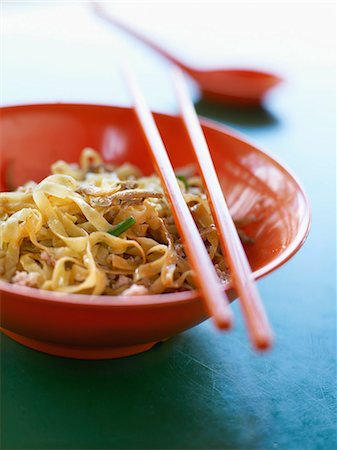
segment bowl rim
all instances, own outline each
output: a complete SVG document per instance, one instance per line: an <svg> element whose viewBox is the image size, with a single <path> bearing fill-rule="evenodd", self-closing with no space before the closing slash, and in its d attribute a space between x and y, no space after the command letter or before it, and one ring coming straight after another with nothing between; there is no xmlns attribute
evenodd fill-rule
<svg viewBox="0 0 337 450"><path fill-rule="evenodd" d="M140 307L158 307L178 302L190 302L200 299L200 294L198 290L185 291L174 293L157 294L133 296L109 296L67 293L50 291L16 285L0 280L0 298L2 293L17 295L39 302L58 303L70 307L77 306L93 308L104 308L113 306L119 308L127 306ZM301 183L288 167L270 153L264 150L250 138L228 126L211 119L199 116L202 127L208 128L218 132L226 134L252 147L261 156L271 162L297 186L297 193L302 199L304 209L302 222L300 228L291 244L271 262L253 272L253 278L257 280L272 272L284 264L299 251L307 238L310 231L312 219L312 212L309 199ZM127 106L84 103L52 102L50 103L33 103L21 105L1 106L0 112L39 108L87 108L133 110ZM156 117L172 118L177 117L172 114L153 112ZM233 286L229 284L223 287L225 291L229 291Z"/></svg>

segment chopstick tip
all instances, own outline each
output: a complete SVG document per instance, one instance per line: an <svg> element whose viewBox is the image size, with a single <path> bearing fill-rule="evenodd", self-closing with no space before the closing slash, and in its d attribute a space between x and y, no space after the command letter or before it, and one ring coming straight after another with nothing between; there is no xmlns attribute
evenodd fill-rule
<svg viewBox="0 0 337 450"><path fill-rule="evenodd" d="M269 350L273 347L274 339L272 333L268 333L268 334L263 333L253 339L252 340L254 349L258 351L264 352Z"/></svg>
<svg viewBox="0 0 337 450"><path fill-rule="evenodd" d="M226 313L217 314L213 316L213 320L217 328L221 330L230 330L233 326L233 315L229 309Z"/></svg>

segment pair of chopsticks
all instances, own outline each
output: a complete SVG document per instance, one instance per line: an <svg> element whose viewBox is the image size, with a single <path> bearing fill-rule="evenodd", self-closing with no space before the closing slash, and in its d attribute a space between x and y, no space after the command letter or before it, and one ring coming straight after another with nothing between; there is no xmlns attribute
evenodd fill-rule
<svg viewBox="0 0 337 450"><path fill-rule="evenodd" d="M239 296L241 306L252 345L257 349L268 349L272 344L272 332L263 308L248 261L227 206L212 160L207 143L186 86L182 73L179 69L174 69L172 77L184 124L191 140L199 170L204 184L214 220L218 231L222 250L226 254L236 290ZM202 294L207 311L213 318L218 328L227 329L231 327L233 319L228 298L216 272L190 211L182 194L164 144L151 112L131 70L128 66L124 66L124 72L127 84L133 98L134 108L152 157L157 173L160 178L167 197L188 258L195 274L196 283Z"/></svg>

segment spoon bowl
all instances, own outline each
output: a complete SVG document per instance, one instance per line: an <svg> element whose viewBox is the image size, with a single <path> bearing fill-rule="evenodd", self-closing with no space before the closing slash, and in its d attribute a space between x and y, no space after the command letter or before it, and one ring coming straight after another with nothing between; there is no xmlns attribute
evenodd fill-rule
<svg viewBox="0 0 337 450"><path fill-rule="evenodd" d="M244 69L202 70L190 70L185 70L198 84L202 92L202 96L207 99L213 101L229 104L236 106L253 107L261 106L262 102L268 91L278 85L283 80L279 77L269 73Z"/></svg>

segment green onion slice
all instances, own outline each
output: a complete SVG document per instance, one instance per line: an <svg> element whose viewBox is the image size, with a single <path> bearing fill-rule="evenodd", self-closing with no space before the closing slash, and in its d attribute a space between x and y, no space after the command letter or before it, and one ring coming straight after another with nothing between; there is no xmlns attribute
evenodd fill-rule
<svg viewBox="0 0 337 450"><path fill-rule="evenodd" d="M136 222L134 218L130 216L130 217L122 221L111 228L111 229L107 231L108 233L114 236L119 236L119 235L127 230L135 224Z"/></svg>
<svg viewBox="0 0 337 450"><path fill-rule="evenodd" d="M188 189L189 185L187 179L184 175L176 175L176 178L183 182L185 186L186 189Z"/></svg>

